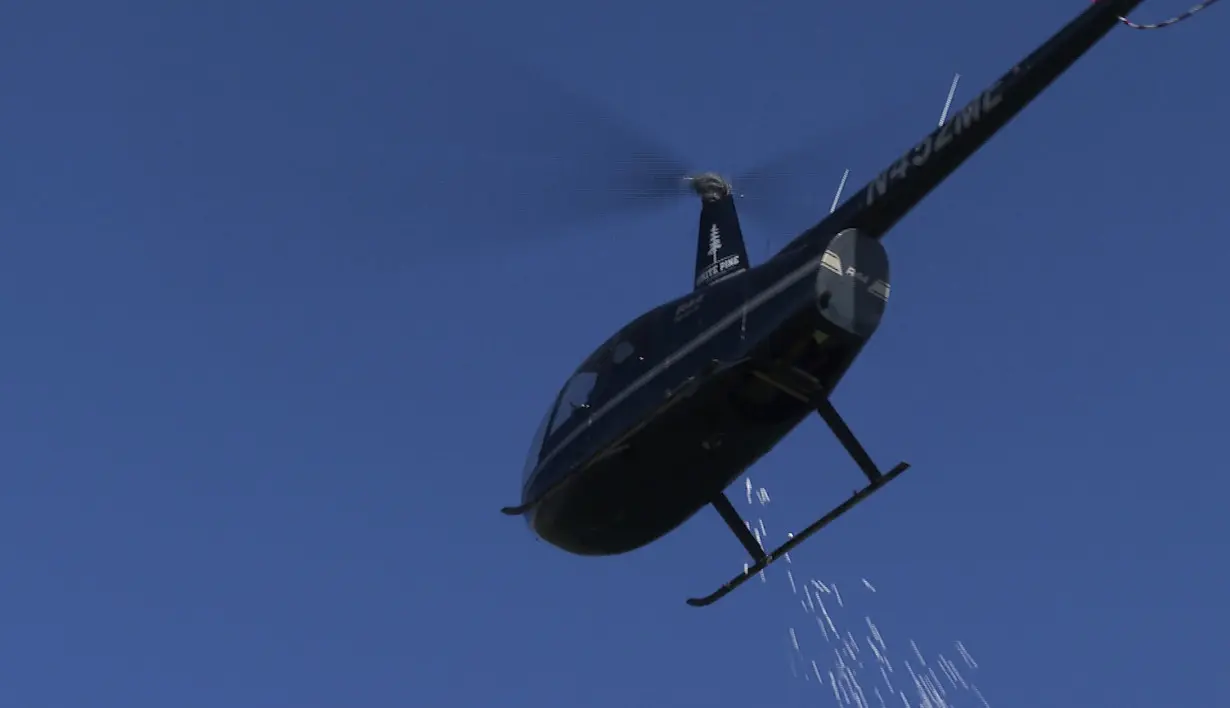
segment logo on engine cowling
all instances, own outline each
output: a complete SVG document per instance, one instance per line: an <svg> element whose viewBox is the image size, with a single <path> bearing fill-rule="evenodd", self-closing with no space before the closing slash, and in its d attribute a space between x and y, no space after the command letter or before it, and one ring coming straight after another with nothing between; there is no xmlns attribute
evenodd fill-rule
<svg viewBox="0 0 1230 708"><path fill-rule="evenodd" d="M830 250L825 250L821 260L821 266L835 274L852 277L859 282L868 285L867 292L881 300L886 302L890 292L890 285L882 279L871 280L867 275L858 271L853 265L844 267L840 256Z"/></svg>
<svg viewBox="0 0 1230 708"><path fill-rule="evenodd" d="M843 274L842 262L839 256L830 250L826 250L822 257L821 265L825 268L839 275Z"/></svg>

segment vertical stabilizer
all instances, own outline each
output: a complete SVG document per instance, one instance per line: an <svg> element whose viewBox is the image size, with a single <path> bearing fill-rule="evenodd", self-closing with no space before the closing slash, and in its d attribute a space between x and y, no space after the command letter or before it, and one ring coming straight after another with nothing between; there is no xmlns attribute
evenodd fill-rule
<svg viewBox="0 0 1230 708"><path fill-rule="evenodd" d="M747 253L730 185L717 174L706 173L690 178L691 186L701 196L702 206L699 221L694 288L699 289L746 270L749 266Z"/></svg>

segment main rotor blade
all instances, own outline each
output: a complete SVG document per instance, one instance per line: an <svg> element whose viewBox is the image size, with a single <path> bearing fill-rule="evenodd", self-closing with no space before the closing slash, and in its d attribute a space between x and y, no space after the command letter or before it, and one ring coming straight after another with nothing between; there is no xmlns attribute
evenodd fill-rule
<svg viewBox="0 0 1230 708"><path fill-rule="evenodd" d="M412 196L426 207L457 203L457 195L470 194L461 202L470 205L461 213L448 214L447 221L470 235L494 232L504 236L514 231L544 234L589 221L660 207L688 193L686 176L698 171L660 141L610 107L550 79L526 66L505 62L495 69L484 64L464 90L438 90L447 99L424 112L423 118L436 124L426 128L439 137L434 161L422 160ZM915 132L925 114L921 90L895 102L897 110L877 110L875 120L852 121L844 128L822 130L807 141L733 177L737 197L751 217L770 226L773 238L791 237L826 213L843 170L866 163L868 147L897 151ZM926 94L938 117L940 85ZM451 67L450 80L454 82L458 67ZM918 120L901 120L900 115L918 116Z"/></svg>
<svg viewBox="0 0 1230 708"><path fill-rule="evenodd" d="M433 106L430 112L437 124L432 131L441 137L434 166L424 160L414 189L420 201L439 204L443 195L478 191L476 209L465 215L469 220L489 218L507 228L510 219L519 226L548 229L625 212L658 207L687 193L687 164L659 141L629 121L616 118L616 112L525 67L505 66L496 75L487 75L468 92L450 91L448 102Z"/></svg>

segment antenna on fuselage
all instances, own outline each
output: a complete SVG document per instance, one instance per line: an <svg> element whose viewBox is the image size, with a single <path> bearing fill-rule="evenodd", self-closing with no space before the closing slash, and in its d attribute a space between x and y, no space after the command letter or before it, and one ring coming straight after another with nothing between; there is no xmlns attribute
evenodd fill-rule
<svg viewBox="0 0 1230 708"><path fill-rule="evenodd" d="M850 169L846 168L843 173L830 207L829 214L833 213L838 205L843 191L850 173ZM766 257L771 254L771 246L770 239L766 238Z"/></svg>
<svg viewBox="0 0 1230 708"><path fill-rule="evenodd" d="M942 126L947 119L961 75L956 72L951 82L941 114L938 125ZM833 213L839 204L841 196L851 170L848 167L843 174L831 204L829 214Z"/></svg>
<svg viewBox="0 0 1230 708"><path fill-rule="evenodd" d="M959 73L955 73L949 88L938 123L941 127L947 120L961 76ZM847 167L844 171L830 206L829 214L833 213L839 204L851 170ZM766 236L766 257L771 254L771 239Z"/></svg>
<svg viewBox="0 0 1230 708"><path fill-rule="evenodd" d="M943 109L937 126L943 126L950 110L961 75L959 73L955 73L949 89Z"/></svg>
<svg viewBox="0 0 1230 708"><path fill-rule="evenodd" d="M850 172L850 168L846 168L840 181L836 192L831 204L829 214L833 213L838 205Z"/></svg>

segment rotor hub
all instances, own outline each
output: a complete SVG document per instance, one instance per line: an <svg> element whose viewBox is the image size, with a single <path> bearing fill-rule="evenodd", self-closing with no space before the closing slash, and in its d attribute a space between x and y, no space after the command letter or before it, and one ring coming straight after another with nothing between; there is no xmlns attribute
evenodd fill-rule
<svg viewBox="0 0 1230 708"><path fill-rule="evenodd" d="M711 202L720 200L731 195L732 187L726 179L714 172L706 172L687 177L690 188L694 191L705 201Z"/></svg>

